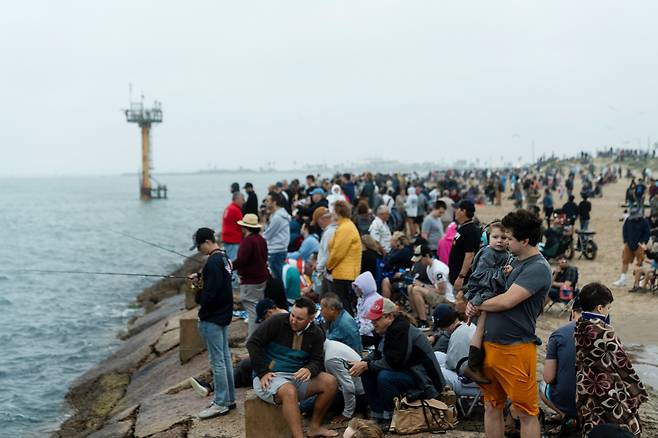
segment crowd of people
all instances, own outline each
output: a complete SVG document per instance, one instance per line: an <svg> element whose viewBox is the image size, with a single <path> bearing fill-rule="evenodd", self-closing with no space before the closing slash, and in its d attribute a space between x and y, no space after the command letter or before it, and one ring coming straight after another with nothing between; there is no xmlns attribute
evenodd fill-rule
<svg viewBox="0 0 658 438"><path fill-rule="evenodd" d="M224 211L221 227L221 250L213 229L201 228L194 235L194 248L209 257L202 272L196 277L200 332L208 347L214 387L213 403L198 415L203 419L225 414L235 407L235 384L227 333L233 310L233 289L238 288L241 305L247 311L249 360L239 365L260 400L279 405L293 437L303 437L302 414L309 411L309 436L337 436L324 422L330 412L332 424L352 420L345 436L373 436L388 431L395 408L394 400L403 395L417 399L441 399L449 389L461 397L484 397L484 424L486 436L503 437L506 414L518 420L521 437L540 437L540 399L551 411L557 432L573 429L591 437L612 426L638 437L642 430L637 411L648 395L609 323L612 294L604 284L590 283L576 291L577 273L563 256L553 271L541 249L550 244L551 228L579 222L580 230L588 230L591 211L590 197L602 195L604 185L621 175L621 169L575 165L565 176L554 160L542 160L534 167L518 170L478 170L431 172L425 175L343 174L327 180L308 174L304 185L297 180L270 185L261 206L251 183L245 184L246 197L237 183L231 186L231 203ZM535 377L537 349L536 321L548 303L569 302L573 321L550 335L541 383ZM476 210L484 203L500 205L504 196L513 200L515 208L499 220L486 224L479 222ZM580 204L575 204L574 179L580 178ZM624 241L634 258L637 248L630 243L624 223ZM371 422L355 421L357 415L370 417Z"/></svg>

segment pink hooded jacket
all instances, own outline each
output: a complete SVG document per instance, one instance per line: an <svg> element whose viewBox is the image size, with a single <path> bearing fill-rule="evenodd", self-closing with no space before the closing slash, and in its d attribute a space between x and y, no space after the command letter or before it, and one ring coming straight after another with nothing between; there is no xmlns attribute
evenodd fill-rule
<svg viewBox="0 0 658 438"><path fill-rule="evenodd" d="M456 222L452 221L448 226L446 231L439 241L437 253L439 260L447 265L449 260L449 256L456 233L457 226Z"/></svg>

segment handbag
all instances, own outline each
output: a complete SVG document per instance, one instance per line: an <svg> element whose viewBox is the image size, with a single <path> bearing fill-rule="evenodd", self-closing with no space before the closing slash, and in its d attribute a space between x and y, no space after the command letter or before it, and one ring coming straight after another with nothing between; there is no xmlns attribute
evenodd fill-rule
<svg viewBox="0 0 658 438"><path fill-rule="evenodd" d="M390 428L398 434L412 434L421 432L442 433L455 428L458 422L456 409L454 405L449 405L442 401L434 399L423 399L412 401L408 401L406 397L394 399L395 407Z"/></svg>

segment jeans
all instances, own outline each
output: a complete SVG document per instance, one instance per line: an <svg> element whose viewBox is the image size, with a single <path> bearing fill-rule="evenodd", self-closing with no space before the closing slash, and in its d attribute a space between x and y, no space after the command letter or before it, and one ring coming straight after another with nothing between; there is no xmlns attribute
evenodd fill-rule
<svg viewBox="0 0 658 438"><path fill-rule="evenodd" d="M229 260L232 261L236 259L238 252L240 243L232 244L234 243L224 243L223 247ZM235 270L232 273L232 286L235 290L238 286L238 276Z"/></svg>
<svg viewBox="0 0 658 438"><path fill-rule="evenodd" d="M589 220L585 220L581 219L580 222L580 230L586 231L588 230Z"/></svg>
<svg viewBox="0 0 658 438"><path fill-rule="evenodd" d="M371 407L373 417L377 419L382 419L391 420L394 408L394 398L400 396L416 386L412 377L407 372L399 372L387 370L383 370L378 372L368 371L361 375L362 384Z"/></svg>
<svg viewBox="0 0 658 438"><path fill-rule="evenodd" d="M275 253L269 254L268 259L269 266L272 276L283 281L282 273L284 262L287 256L287 252L281 252L279 253Z"/></svg>
<svg viewBox="0 0 658 438"><path fill-rule="evenodd" d="M256 307L257 303L264 298L264 293L267 282L255 284L240 284L240 296L241 302L248 315L248 336L250 336L256 328L256 318L257 320Z"/></svg>
<svg viewBox="0 0 658 438"><path fill-rule="evenodd" d="M228 326L220 326L211 322L203 321L199 321L198 328L207 346L210 365L213 373L215 399L214 403L219 406L227 407L231 404L235 403L235 393L234 380L230 349L228 341Z"/></svg>

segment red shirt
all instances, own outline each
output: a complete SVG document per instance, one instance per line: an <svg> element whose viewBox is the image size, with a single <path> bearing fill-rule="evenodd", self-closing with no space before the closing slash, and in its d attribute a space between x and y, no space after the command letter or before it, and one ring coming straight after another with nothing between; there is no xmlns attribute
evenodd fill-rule
<svg viewBox="0 0 658 438"><path fill-rule="evenodd" d="M236 203L231 203L224 211L222 225L221 238L223 243L236 244L240 243L242 239L242 229L236 222L242 220L243 216L241 209Z"/></svg>

